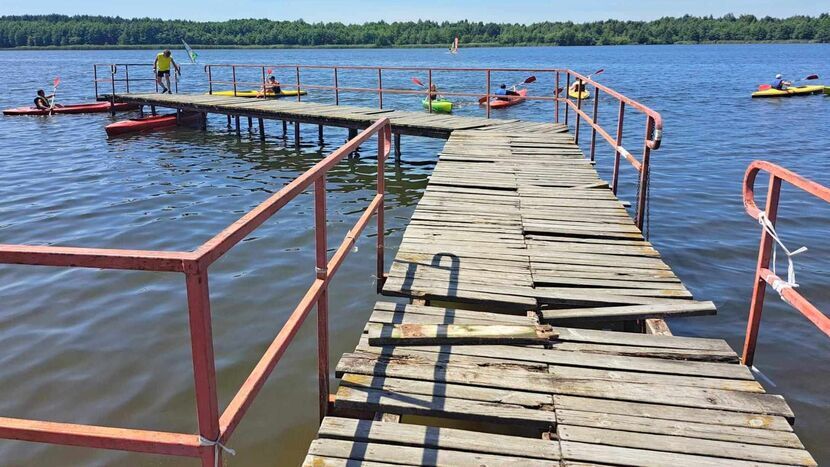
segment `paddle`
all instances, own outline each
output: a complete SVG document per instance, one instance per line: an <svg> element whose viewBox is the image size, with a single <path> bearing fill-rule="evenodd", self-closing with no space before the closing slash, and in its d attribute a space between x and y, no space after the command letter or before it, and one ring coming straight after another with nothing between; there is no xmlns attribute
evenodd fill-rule
<svg viewBox="0 0 830 467"><path fill-rule="evenodd" d="M414 78L411 78L412 82L418 86L426 88L426 85L417 78L416 77L412 77Z"/></svg>
<svg viewBox="0 0 830 467"><path fill-rule="evenodd" d="M511 86L511 87L515 88L515 87L527 84L530 84L536 81L537 79L534 75L530 76L524 80ZM487 98L487 96L485 96L478 99L478 103L481 104L486 102Z"/></svg>
<svg viewBox="0 0 830 467"><path fill-rule="evenodd" d="M50 106L50 114L52 113L55 106L56 95L56 91L58 86L61 82L60 77L56 77L53 81L53 92L51 101Z"/></svg>

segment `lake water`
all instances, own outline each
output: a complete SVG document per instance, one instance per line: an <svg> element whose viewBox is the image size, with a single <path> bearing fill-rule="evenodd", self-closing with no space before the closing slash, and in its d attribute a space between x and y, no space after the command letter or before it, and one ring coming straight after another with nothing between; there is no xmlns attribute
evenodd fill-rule
<svg viewBox="0 0 830 467"><path fill-rule="evenodd" d="M653 154L650 233L654 243L697 298L715 300L719 316L671 321L675 334L726 338L737 350L742 343L760 230L743 211L740 192L743 173L751 159L769 159L825 184L830 184L830 96L752 101L750 91L779 71L793 78L814 73L830 78L830 45L715 45L679 46L465 49L456 57L436 49L372 50L201 50L201 63L246 63L488 67L567 67L587 73L604 67L600 81L660 111L666 122L663 147ZM212 117L207 132L183 129L108 140L102 127L113 120L108 114L43 118L0 118L0 242L147 249L191 250L316 162L345 139L344 129L327 129L325 146L317 145L316 127L304 127L302 148L282 139L279 123L268 123L266 143L244 131L240 139L226 129L223 117ZM196 432L186 305L181 275L1 266L0 283L0 416L184 432ZM313 278L314 244L311 195L298 198L210 269L220 406L226 405ZM820 463L830 461L830 342L803 317L769 294L755 364L769 379L768 390L785 395L797 415L796 431ZM233 437L231 465L293 465L300 461L317 427L315 330L313 318L302 330ZM49 88L53 77L60 74L59 102L86 101L92 97L92 63L152 62L154 51L4 51L0 53L0 108L27 105L37 88ZM830 307L829 207L785 187L779 231L788 245L810 247L796 259L802 291L822 309ZM370 227L335 279L331 297L332 363L354 346L374 300L374 232ZM391 256L444 142L404 136L402 165L388 167L387 223ZM375 161L367 154L336 166L329 178L329 245L337 245L374 193ZM193 465L185 459L0 441L2 465ZM484 88L484 75L435 75L443 90L478 92ZM498 115L535 120L552 119L552 106L530 101ZM184 65L181 90L204 91L205 77L200 66ZM421 103L414 96L384 96L384 107L419 109ZM410 72L384 75L384 86L413 89ZM341 83L374 87L373 74L343 73ZM374 94L347 94L342 104L378 105ZM626 141L642 138L641 122L629 113ZM598 168L607 179L611 152L600 145ZM330 75L303 72L304 83L330 84ZM530 92L542 93L554 87L550 78L541 76ZM494 75L494 83L521 81L527 74ZM629 169L621 187L628 200L635 186ZM462 105L458 114L482 114L477 105ZM331 101L327 92L312 92L307 100Z"/></svg>

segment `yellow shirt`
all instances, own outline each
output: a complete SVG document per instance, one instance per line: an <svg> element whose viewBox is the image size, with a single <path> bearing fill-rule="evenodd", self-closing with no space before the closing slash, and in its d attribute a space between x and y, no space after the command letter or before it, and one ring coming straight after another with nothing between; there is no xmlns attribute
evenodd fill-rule
<svg viewBox="0 0 830 467"><path fill-rule="evenodd" d="M157 55L156 61L157 67L157 71L161 72L164 71L169 71L171 65L172 59L172 55L169 57L164 56L163 52Z"/></svg>

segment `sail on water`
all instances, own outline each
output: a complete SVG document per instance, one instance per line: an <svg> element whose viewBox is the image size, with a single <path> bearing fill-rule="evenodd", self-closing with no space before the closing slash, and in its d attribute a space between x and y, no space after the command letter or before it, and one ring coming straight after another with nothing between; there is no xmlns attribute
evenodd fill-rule
<svg viewBox="0 0 830 467"><path fill-rule="evenodd" d="M195 64L198 56L198 55L182 38L182 42L189 57L192 63Z"/></svg>
<svg viewBox="0 0 830 467"><path fill-rule="evenodd" d="M457 54L458 52L458 48L459 40L457 36L456 36L452 44L451 45L449 50L451 54Z"/></svg>

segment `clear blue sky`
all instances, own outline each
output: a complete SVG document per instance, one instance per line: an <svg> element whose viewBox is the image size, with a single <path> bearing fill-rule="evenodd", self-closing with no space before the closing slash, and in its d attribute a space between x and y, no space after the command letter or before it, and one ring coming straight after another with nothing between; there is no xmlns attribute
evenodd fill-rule
<svg viewBox="0 0 830 467"><path fill-rule="evenodd" d="M303 19L310 22L325 21L337 21L352 23L380 20L392 21L425 19L490 21L527 23L547 20L583 22L604 19L650 20L665 16L681 16L685 14L720 16L727 13L782 17L798 14L815 15L830 11L830 0L815 0L796 3L780 0L600 0L562 1L526 0L520 1L486 0L206 0L0 0L0 14L10 15L51 13L105 15L128 17L159 17L167 19L220 20L235 18ZM578 10L568 6L579 2Z"/></svg>

